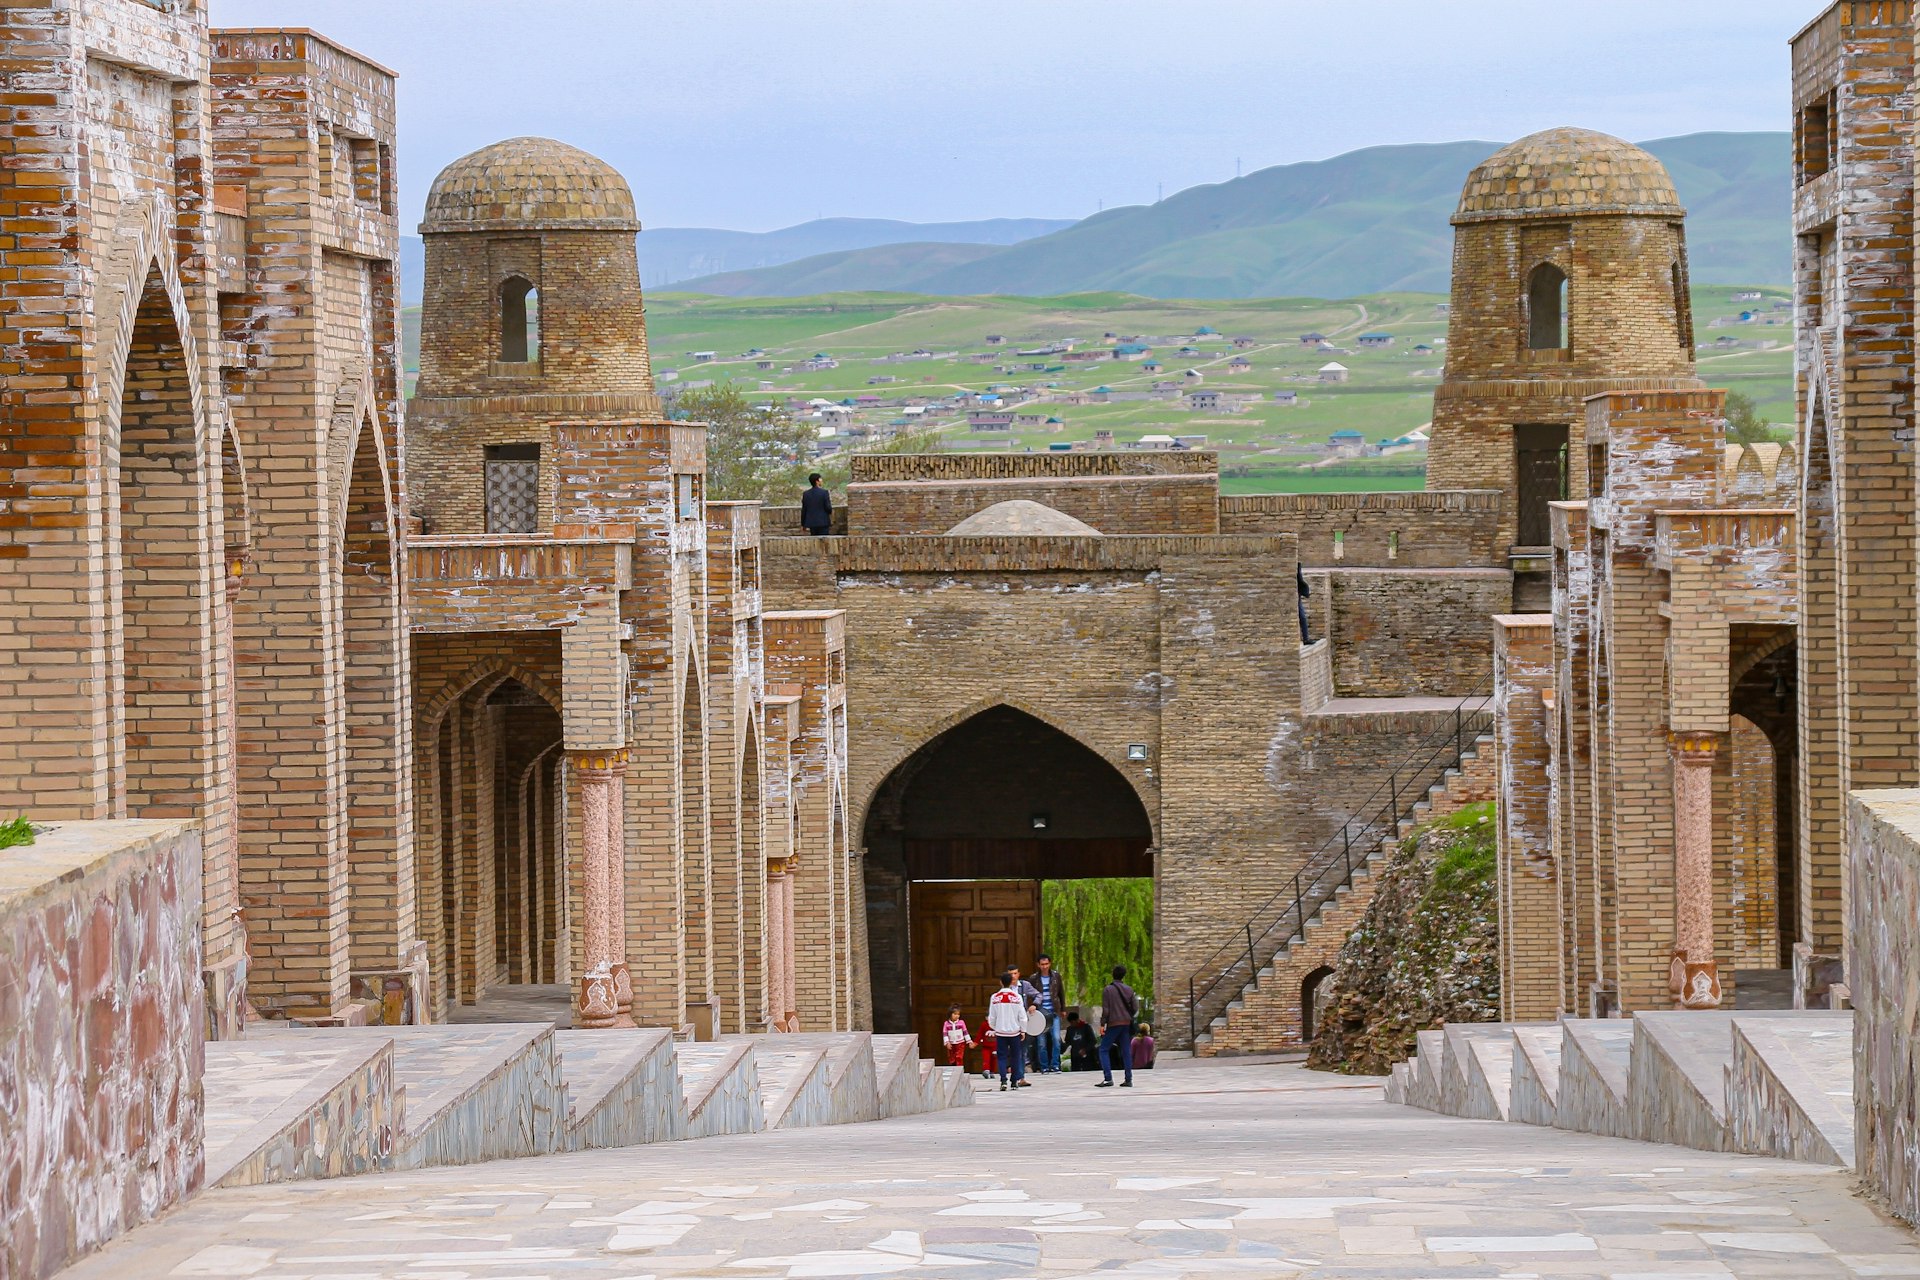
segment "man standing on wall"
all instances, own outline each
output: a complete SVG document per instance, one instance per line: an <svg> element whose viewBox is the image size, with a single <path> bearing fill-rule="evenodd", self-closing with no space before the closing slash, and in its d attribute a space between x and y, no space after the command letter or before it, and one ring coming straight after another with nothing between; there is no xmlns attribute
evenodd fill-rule
<svg viewBox="0 0 1920 1280"><path fill-rule="evenodd" d="M1103 1028L1098 1050L1104 1079L1094 1087L1113 1087L1113 1063L1116 1056L1124 1069L1124 1079L1120 1087L1131 1087L1133 1071L1131 1049L1134 1016L1137 1010L1137 998L1134 992L1124 981L1127 971L1124 965L1115 965L1112 970L1112 980L1103 991Z"/></svg>
<svg viewBox="0 0 1920 1280"><path fill-rule="evenodd" d="M822 476L818 473L811 473L808 478L809 487L803 494L801 501L801 523L810 536L826 536L830 531L832 510L830 492L821 484Z"/></svg>
<svg viewBox="0 0 1920 1280"><path fill-rule="evenodd" d="M988 1025L994 1037L1000 1080L1000 1091L1024 1085L1025 1062L1022 1042L1025 1005L1015 974L1009 971L1002 973L1000 989L989 998Z"/></svg>
<svg viewBox="0 0 1920 1280"><path fill-rule="evenodd" d="M1045 1020L1044 1028L1036 1038L1036 1070L1043 1074L1056 1074L1060 1072L1060 1021L1066 1005L1064 984L1060 975L1053 970L1050 956L1044 953L1039 957L1033 985L1037 993L1038 1007Z"/></svg>

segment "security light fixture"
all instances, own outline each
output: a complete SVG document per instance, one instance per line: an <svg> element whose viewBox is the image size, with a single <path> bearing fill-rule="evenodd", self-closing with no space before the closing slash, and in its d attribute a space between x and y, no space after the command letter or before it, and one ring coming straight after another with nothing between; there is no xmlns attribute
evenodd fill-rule
<svg viewBox="0 0 1920 1280"><path fill-rule="evenodd" d="M1132 761L1145 761L1148 757L1148 746L1144 743L1129 743L1127 750L1127 760Z"/></svg>
<svg viewBox="0 0 1920 1280"><path fill-rule="evenodd" d="M1036 831L1046 831L1050 825L1050 816L1044 812L1035 812L1030 815L1030 827Z"/></svg>

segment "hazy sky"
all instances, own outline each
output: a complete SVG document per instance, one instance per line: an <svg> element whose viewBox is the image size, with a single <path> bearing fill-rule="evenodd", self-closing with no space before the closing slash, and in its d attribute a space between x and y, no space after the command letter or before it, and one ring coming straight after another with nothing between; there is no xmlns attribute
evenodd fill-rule
<svg viewBox="0 0 1920 1280"><path fill-rule="evenodd" d="M402 210L410 230L434 173L455 157L499 138L525 134L555 136L603 156L630 179L645 225L771 229L823 215L938 221L1003 216L1076 217L1235 173L1385 143L1513 138L1540 128L1577 123L1637 140L1705 130L1785 129L1788 117L1788 38L1823 7L1814 0L910 0L211 0L216 25L309 26L400 72Z"/></svg>

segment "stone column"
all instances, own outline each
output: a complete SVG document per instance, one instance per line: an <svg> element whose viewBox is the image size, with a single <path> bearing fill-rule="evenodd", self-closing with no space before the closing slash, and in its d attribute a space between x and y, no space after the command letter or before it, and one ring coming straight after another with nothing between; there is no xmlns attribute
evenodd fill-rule
<svg viewBox="0 0 1920 1280"><path fill-rule="evenodd" d="M626 844L624 818L625 804L624 788L627 770L627 753L623 749L613 757L611 802L608 813L608 877L612 908L610 952L617 1013L616 1025L630 1027L635 1025L632 1015L633 996L628 964L626 928Z"/></svg>
<svg viewBox="0 0 1920 1280"><path fill-rule="evenodd" d="M1720 740L1714 733L1670 733L1669 746L1673 772L1674 832L1674 944L1669 978L1679 1008L1710 1009L1720 1006L1721 990L1715 957L1713 860L1713 767Z"/></svg>
<svg viewBox="0 0 1920 1280"><path fill-rule="evenodd" d="M612 759L604 753L577 753L571 761L578 777L581 800L582 860L585 885L584 960L586 971L580 978L579 1008L582 1026L592 1028L616 1026L618 1010L613 970L616 907L614 865L610 842L617 819L609 812L617 807L618 787Z"/></svg>

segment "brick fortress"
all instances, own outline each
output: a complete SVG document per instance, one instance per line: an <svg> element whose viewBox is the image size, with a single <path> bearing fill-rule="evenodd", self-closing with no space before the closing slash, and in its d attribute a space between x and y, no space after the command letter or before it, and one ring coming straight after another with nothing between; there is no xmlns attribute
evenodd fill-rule
<svg viewBox="0 0 1920 1280"><path fill-rule="evenodd" d="M0 716L0 809L53 823L103 819L188 820L196 832L207 1034L232 1038L250 1016L326 1025L435 1021L505 985L569 985L580 1021L725 1031L851 1028L864 1019L858 872L842 824L842 631L836 614L762 615L756 505L705 502L703 429L665 420L650 380L627 184L605 164L556 142L516 139L455 162L432 189L421 381L410 419L402 415L397 309L394 77L310 31L207 30L204 4L89 3L7 9L10 74L40 77L9 113L4 317L7 433L0 522L6 709Z"/></svg>

